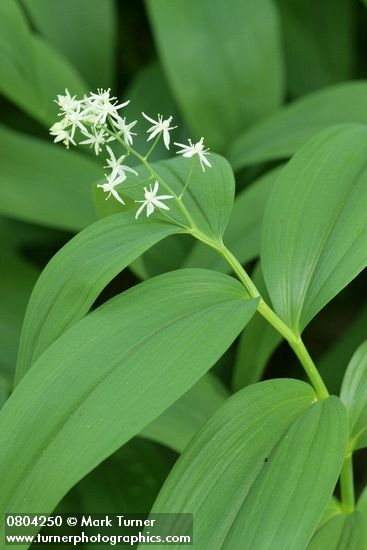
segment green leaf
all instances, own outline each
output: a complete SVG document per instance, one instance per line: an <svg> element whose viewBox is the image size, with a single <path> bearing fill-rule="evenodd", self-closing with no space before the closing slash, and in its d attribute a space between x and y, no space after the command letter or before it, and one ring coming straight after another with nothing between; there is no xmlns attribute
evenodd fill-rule
<svg viewBox="0 0 367 550"><path fill-rule="evenodd" d="M87 86L66 59L45 42L30 31L25 16L15 0L9 0L0 3L0 92L30 115L43 124L50 125L55 117L56 108L52 101L58 93L62 93L66 86L70 92L83 95L87 90Z"/></svg>
<svg viewBox="0 0 367 550"><path fill-rule="evenodd" d="M355 9L354 4L348 0L324 0L320 2L316 0L277 0L282 20L288 85L292 93L297 95L306 93L353 77L353 70L355 38L353 34Z"/></svg>
<svg viewBox="0 0 367 550"><path fill-rule="evenodd" d="M232 386L235 392L248 385L258 382L262 377L265 368L269 359L282 340L282 337L257 311L240 336L233 369L232 380ZM252 275L252 279L264 300L269 301L261 269L260 263L258 263Z"/></svg>
<svg viewBox="0 0 367 550"><path fill-rule="evenodd" d="M100 170L96 163L73 151L67 151L38 139L19 134L0 125L0 140L2 144L0 151L0 162L1 166L0 181L0 213L10 217L43 225L70 230L80 230L97 219L92 198L92 185L100 176Z"/></svg>
<svg viewBox="0 0 367 550"><path fill-rule="evenodd" d="M35 71L35 62L31 36L28 29L26 21L15 0L9 0L6 2L1 2L0 7L0 92L12 98L15 102L22 103L26 105L34 106L38 104L37 91L38 93Z"/></svg>
<svg viewBox="0 0 367 550"><path fill-rule="evenodd" d="M58 94L63 94L66 87L73 94L77 94L80 98L88 91L88 87L80 78L73 67L61 57L55 48L49 45L45 39L36 35L33 38L33 46L40 93L38 111L35 113L28 112L47 127L58 121L59 108L55 101ZM47 71L44 70L47 66Z"/></svg>
<svg viewBox="0 0 367 550"><path fill-rule="evenodd" d="M0 496L0 511L50 511L70 488L98 464L144 428L194 385L225 351L254 313L258 300L249 300L241 284L228 276L204 270L182 270L151 279L112 299L74 325L46 350L23 379L0 412L0 470L8 474ZM150 406L141 406L148 400Z"/></svg>
<svg viewBox="0 0 367 550"><path fill-rule="evenodd" d="M367 534L366 530L365 519L358 510L350 514L340 514L327 521L316 533L307 547L307 550L321 550L325 549L332 550L361 550L367 547Z"/></svg>
<svg viewBox="0 0 367 550"><path fill-rule="evenodd" d="M182 200L201 233L220 241L231 214L234 199L235 183L233 172L228 162L223 157L211 153L210 160L212 167L203 172L197 159L193 159L194 163L189 185ZM155 171L170 187L179 196L191 171L191 160L183 157L176 157L168 160L163 160L151 165ZM141 200L144 195L142 187L154 182L144 165L139 165L134 167L139 175L133 176L125 182L122 194L127 201L129 208L135 212L138 208L134 200ZM169 214L177 223L187 227L188 223L186 218L182 213L177 204L172 199L169 203L170 210ZM116 213L116 202L107 201L110 205L104 206L104 215L109 215L108 208L112 208L110 213ZM102 191L97 190L95 197L98 209L101 202L106 202ZM158 191L166 194L167 191L161 183ZM154 216L166 219L158 210ZM145 217L145 212L140 216Z"/></svg>
<svg viewBox="0 0 367 550"><path fill-rule="evenodd" d="M367 123L367 106L365 100L367 92L367 82L360 81L335 85L323 90L311 94L294 102L256 124L240 136L234 142L230 148L227 156L235 170L239 169L252 164L272 160L282 159L290 157L313 136L332 125L342 123Z"/></svg>
<svg viewBox="0 0 367 550"><path fill-rule="evenodd" d="M234 203L233 210L224 235L224 241L226 245L241 263L245 263L255 258L260 254L261 232L262 222L266 204L272 188L281 171L282 167L279 167L271 171L260 177L247 188L236 196ZM186 267L199 267L208 268L225 272L229 272L230 268L226 261L212 249L200 242L196 242L193 247L191 252L186 259L184 265Z"/></svg>
<svg viewBox="0 0 367 550"><path fill-rule="evenodd" d="M273 110L281 103L283 92L283 68L278 17L273 4L267 0L232 0L230 8L220 0L175 0L147 0L148 11L163 66L175 96L187 122L197 137L204 135L212 148L219 150L242 129ZM180 21L176 26L173 21Z"/></svg>
<svg viewBox="0 0 367 550"><path fill-rule="evenodd" d="M307 143L291 160L283 170L270 196L264 218L262 253L261 257L264 276L271 299L277 313L298 335L314 316L367 265L367 224L365 212L367 201L367 127L355 125L340 125L326 130Z"/></svg>
<svg viewBox="0 0 367 550"><path fill-rule="evenodd" d="M201 379L185 394L161 415L143 430L140 435L163 444L180 453L184 450L187 445L196 433L204 424L223 404L228 396L228 392L223 385L215 376L209 373Z"/></svg>
<svg viewBox="0 0 367 550"><path fill-rule="evenodd" d="M353 356L347 368L343 381L340 396L349 414L350 426L350 438L353 449L359 449L367 446L367 341L365 341L357 350Z"/></svg>
<svg viewBox="0 0 367 550"><path fill-rule="evenodd" d="M29 17L37 30L60 52L75 66L92 88L106 88L113 85L113 64L115 51L115 24L116 18L114 0L77 0L65 0L61 3L47 0L22 0Z"/></svg>
<svg viewBox="0 0 367 550"><path fill-rule="evenodd" d="M339 500L334 496L333 496L330 501L327 507L319 524L318 529L325 523L329 521L333 517L342 513L341 504Z"/></svg>
<svg viewBox="0 0 367 550"><path fill-rule="evenodd" d="M17 381L21 378L39 356L67 329L86 314L102 290L113 278L136 258L155 243L178 230L175 226L155 220L137 222L131 214L127 212L111 216L93 224L73 238L53 257L42 273L31 296L24 321L19 353L16 377Z"/></svg>
<svg viewBox="0 0 367 550"><path fill-rule="evenodd" d="M316 402L314 393L310 386L299 381L282 379L263 382L250 386L231 397L196 436L170 473L153 508L153 512L192 512L195 519L195 546L196 550L241 548L247 550L267 548L297 550L304 548L312 535L332 494L341 466L347 438L347 417L343 406L338 398L332 397L322 402Z"/></svg>
<svg viewBox="0 0 367 550"><path fill-rule="evenodd" d="M318 368L327 387L330 393L339 395L342 382L348 361L355 350L366 338L367 312L367 306L365 306L342 335L338 339L331 348L325 352L318 361Z"/></svg>

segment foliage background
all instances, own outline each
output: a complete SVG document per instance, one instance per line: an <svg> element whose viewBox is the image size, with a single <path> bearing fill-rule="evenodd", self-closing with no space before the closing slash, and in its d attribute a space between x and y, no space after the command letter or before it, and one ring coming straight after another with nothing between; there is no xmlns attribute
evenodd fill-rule
<svg viewBox="0 0 367 550"><path fill-rule="evenodd" d="M52 99L66 87L75 94L99 87L111 87L116 96L132 100L127 112L129 119L140 117L140 112L172 114L182 123L181 138L204 135L211 148L227 156L236 170L237 193L253 189L251 197L236 207L236 227L232 228L234 246L244 251L243 260L249 270L256 269L259 227L269 187L255 187L253 183L276 168L297 149L302 139L293 132L297 125L307 134L337 122L367 122L367 88L361 88L358 101L347 93L338 104L332 95L340 83L367 79L367 13L365 4L356 0L271 0L221 2L217 0L157 0L128 2L107 0L3 0L0 6L0 229L1 233L0 314L1 338L0 361L0 393L3 403L12 388L20 331L27 302L37 277L50 258L77 232L98 218L91 189L101 176L103 162L86 152L66 152L50 143L47 129L57 114ZM147 511L178 455L173 450L145 438L135 438L79 483L60 504L61 509L92 511ZM305 334L305 340L331 391L338 392L346 364L355 348L367 335L366 275L364 271L318 315ZM303 378L303 374L287 344L274 342L268 348L276 348L269 358L259 358L243 336L211 370L221 383L223 395L257 379L289 376ZM135 284L141 279L185 265L212 265L202 249L193 250L190 239L173 237L144 255L143 260L118 275L101 294L94 307ZM306 107L292 120L271 118L271 113L329 87L331 95ZM359 451L355 462L357 485L360 489L367 481L364 451ZM259 366L245 378L235 369L239 361ZM265 338L262 327L253 322L251 330ZM162 148L155 153L157 159L167 154ZM209 391L203 384L200 400ZM259 122L269 118L262 131Z"/></svg>

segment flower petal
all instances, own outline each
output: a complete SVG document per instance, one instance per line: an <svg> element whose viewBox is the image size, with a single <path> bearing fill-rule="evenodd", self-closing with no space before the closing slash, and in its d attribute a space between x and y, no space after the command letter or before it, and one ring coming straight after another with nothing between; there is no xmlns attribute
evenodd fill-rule
<svg viewBox="0 0 367 550"><path fill-rule="evenodd" d="M143 117L150 122L155 125L159 123L158 122L154 120L147 115L143 112L142 113Z"/></svg>
<svg viewBox="0 0 367 550"><path fill-rule="evenodd" d="M159 184L157 180L155 180L154 187L152 192L154 196L155 196L158 190L159 186Z"/></svg>
<svg viewBox="0 0 367 550"><path fill-rule="evenodd" d="M111 192L115 199L119 201L121 204L125 205L125 203L121 197L119 195L115 189L111 189Z"/></svg>
<svg viewBox="0 0 367 550"><path fill-rule="evenodd" d="M148 202L147 205L147 217L149 217L154 211L154 204L153 206L152 202Z"/></svg>
<svg viewBox="0 0 367 550"><path fill-rule="evenodd" d="M170 195L163 195L159 196L153 197L158 200L162 200L173 199L174 197Z"/></svg>
<svg viewBox="0 0 367 550"><path fill-rule="evenodd" d="M149 141L155 137L155 136L161 132L161 130L159 127L155 129L152 128L147 131L149 132L153 132L150 135L147 139L147 141Z"/></svg>
<svg viewBox="0 0 367 550"><path fill-rule="evenodd" d="M168 129L163 131L163 140L166 147L169 151L170 138L170 135Z"/></svg>
<svg viewBox="0 0 367 550"><path fill-rule="evenodd" d="M136 219L138 219L139 216L147 204L147 201L136 201L134 202L139 202L143 203L139 208L136 213L135 218Z"/></svg>
<svg viewBox="0 0 367 550"><path fill-rule="evenodd" d="M157 199L158 198L153 198L152 200L152 204L157 207L164 210L170 210L169 207L162 202Z"/></svg>

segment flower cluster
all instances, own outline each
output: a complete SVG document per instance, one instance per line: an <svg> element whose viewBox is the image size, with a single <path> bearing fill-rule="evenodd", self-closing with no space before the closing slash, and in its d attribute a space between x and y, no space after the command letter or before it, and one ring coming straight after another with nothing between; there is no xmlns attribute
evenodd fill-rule
<svg viewBox="0 0 367 550"><path fill-rule="evenodd" d="M98 185L107 195L106 200L112 196L124 206L125 202L115 188L127 180L128 174L139 175L136 171L124 162L128 155L132 154L146 161L161 137L166 148L170 148L171 137L170 132L177 127L171 125L172 115L166 119L159 114L156 120L142 112L143 117L153 125L147 131L148 135L147 141L155 140L151 148L143 158L132 147L135 134L132 130L138 121L127 122L126 117L122 117L119 111L128 105L129 101L119 103L116 97L110 96L110 89L106 90L100 89L81 99L71 95L66 88L64 95L58 95L56 101L60 109L60 118L50 129L50 133L54 138L54 143L61 142L69 149L70 145L89 145L98 156L104 150L108 155L105 166L110 172L105 174L105 182ZM173 195L157 195L160 183L156 180L153 187L144 187L144 200L136 201L141 204L136 214L137 219L145 207L147 218L154 212L155 207L164 211L170 209L163 201L177 197ZM212 166L207 158L208 150L204 145L204 138L195 143L188 139L188 145L174 142L180 149L176 152L187 158L198 157L202 170ZM124 155L116 157L109 143L116 140L125 147ZM77 142L80 135L82 140Z"/></svg>

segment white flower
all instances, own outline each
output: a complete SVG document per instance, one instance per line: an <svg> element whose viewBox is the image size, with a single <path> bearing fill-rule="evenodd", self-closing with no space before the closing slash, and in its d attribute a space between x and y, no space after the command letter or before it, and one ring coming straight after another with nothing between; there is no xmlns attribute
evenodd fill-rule
<svg viewBox="0 0 367 550"><path fill-rule="evenodd" d="M110 89L105 90L101 89L97 89L97 93L91 93L89 98L85 100L89 105L90 114L95 115L94 125L105 124L108 116L114 119L119 119L118 110L126 106L130 102L128 101L117 105L116 97L110 97Z"/></svg>
<svg viewBox="0 0 367 550"><path fill-rule="evenodd" d="M103 128L99 130L94 130L93 133L83 132L87 139L78 143L84 145L90 144L90 148L94 147L95 153L98 157L99 152L102 150L102 146L107 142L109 142L115 139L113 136L106 138L106 134Z"/></svg>
<svg viewBox="0 0 367 550"><path fill-rule="evenodd" d="M158 122L148 116L144 112L142 113L143 117L154 125L146 131L151 134L147 140L148 142L155 137L159 133L163 132L163 137L164 143L167 149L169 149L170 140L170 136L169 132L178 126L169 127L173 117L171 115L168 119L164 120L162 115L158 114Z"/></svg>
<svg viewBox="0 0 367 550"><path fill-rule="evenodd" d="M191 158L194 154L199 156L201 166L203 171L205 172L205 166L212 167L205 155L207 155L209 150L204 148L204 138L202 137L199 142L193 144L190 138L188 141L189 145L182 144L174 142L176 143L174 144L182 148L182 150L177 152L177 154L181 154L185 157Z"/></svg>
<svg viewBox="0 0 367 550"><path fill-rule="evenodd" d="M65 115L65 120L68 126L71 125L71 136L74 138L75 131L77 127L86 135L88 135L87 129L82 122L85 121L88 114L86 110L81 110L81 106L80 102L75 110L70 110L66 116Z"/></svg>
<svg viewBox="0 0 367 550"><path fill-rule="evenodd" d="M50 135L55 136L54 143L56 143L62 141L68 150L70 142L71 144L76 145L68 130L66 128L66 124L64 119L58 122L57 122L51 126L50 131Z"/></svg>
<svg viewBox="0 0 367 550"><path fill-rule="evenodd" d="M110 156L107 160L107 166L104 167L112 169L112 177L121 176L126 178L125 170L126 171L130 172L138 176L138 174L135 170L128 166L121 164L127 155L123 155L117 159L114 154L111 148L107 144L106 148Z"/></svg>
<svg viewBox="0 0 367 550"><path fill-rule="evenodd" d="M135 218L137 219L146 206L147 212L147 218L155 211L155 207L165 210L169 210L169 207L160 201L175 198L170 195L164 195L156 196L159 186L158 181L155 181L154 187L152 191L151 184L149 190L144 186L145 196L145 201L134 201L142 204L136 213Z"/></svg>
<svg viewBox="0 0 367 550"><path fill-rule="evenodd" d="M116 186L123 182L126 178L127 177L121 175L117 177L113 174L108 175L104 174L107 180L107 182L102 184L99 184L96 186L102 188L104 192L108 192L109 193L105 200L107 200L111 195L112 194L114 198L124 205L125 203L119 195L115 189Z"/></svg>
<svg viewBox="0 0 367 550"><path fill-rule="evenodd" d="M80 101L76 99L76 96L71 96L68 90L69 89L65 89L65 95L57 95L57 100L54 101L59 105L59 106L63 112L67 115L71 112L80 108Z"/></svg>
<svg viewBox="0 0 367 550"><path fill-rule="evenodd" d="M123 138L126 144L130 146L133 144L133 140L132 136L138 135L136 133L132 132L131 131L131 127L132 128L136 125L137 121L134 121L128 124L126 124L126 119L124 118L118 117L118 119L114 120L113 123L114 127L118 130L118 134L123 136Z"/></svg>

